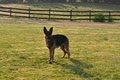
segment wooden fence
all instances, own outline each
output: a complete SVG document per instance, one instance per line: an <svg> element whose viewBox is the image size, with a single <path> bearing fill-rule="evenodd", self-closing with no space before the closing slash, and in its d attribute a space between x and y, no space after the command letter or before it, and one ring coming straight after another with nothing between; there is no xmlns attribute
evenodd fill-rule
<svg viewBox="0 0 120 80"><path fill-rule="evenodd" d="M95 15L100 13L106 16L108 20L111 18L114 20L119 21L120 21L120 11L94 11L90 10L86 11L82 11L68 10L56 10L48 9L50 10L45 10L31 9L32 8L26 9L18 8L4 7L0 7L0 16L4 16L17 17L29 18L30 20L30 18L41 19L56 20L71 20L69 21L80 20L78 21L86 20L91 22L93 19L93 18Z"/></svg>

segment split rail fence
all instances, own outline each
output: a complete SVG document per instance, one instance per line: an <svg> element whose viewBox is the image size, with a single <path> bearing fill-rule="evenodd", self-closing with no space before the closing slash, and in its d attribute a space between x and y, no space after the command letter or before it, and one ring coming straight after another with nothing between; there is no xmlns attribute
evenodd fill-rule
<svg viewBox="0 0 120 80"><path fill-rule="evenodd" d="M107 17L108 20L111 18L116 21L118 21L116 22L120 21L120 11L91 11L93 10L84 11L68 10L54 10L50 9L46 10L48 9L44 10L32 9L31 8L27 9L20 8L4 7L0 7L0 16L4 16L17 17L29 18L30 20L31 18L40 19L55 20L68 20L73 21L77 20L82 21L84 20L92 22L90 21L92 21L94 16L97 14L102 14Z"/></svg>

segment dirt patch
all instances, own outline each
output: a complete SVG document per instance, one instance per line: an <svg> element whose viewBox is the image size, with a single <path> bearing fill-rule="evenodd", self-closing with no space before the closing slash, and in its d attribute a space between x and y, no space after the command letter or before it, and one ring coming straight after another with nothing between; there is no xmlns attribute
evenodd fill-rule
<svg viewBox="0 0 120 80"><path fill-rule="evenodd" d="M76 26L89 27L100 27L105 26L103 27L107 26L105 27L110 26L120 26L120 22L105 23L95 22L84 22L70 21L51 21L43 20L39 20L33 19L35 20L29 19L17 18L16 20L16 18L2 17L1 19L0 17L0 22L4 22L7 23L5 22L19 23L29 23L30 25L30 23L34 24L34 23L48 25L52 26L50 25L55 26L62 26L60 27L65 26L74 26L72 27Z"/></svg>
<svg viewBox="0 0 120 80"><path fill-rule="evenodd" d="M44 22L41 22L47 25L55 25L60 26L58 25L63 26L74 26L72 27L77 26L89 27L87 26L92 27L100 27L105 26L103 27L108 26L120 26L120 23L116 22L118 23L115 22L111 23L106 23L92 22L69 22L71 21L67 22L55 22L48 21Z"/></svg>

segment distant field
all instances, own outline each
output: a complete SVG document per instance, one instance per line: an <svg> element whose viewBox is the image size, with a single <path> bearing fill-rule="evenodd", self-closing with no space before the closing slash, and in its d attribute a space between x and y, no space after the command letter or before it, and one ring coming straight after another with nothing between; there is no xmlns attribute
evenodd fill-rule
<svg viewBox="0 0 120 80"><path fill-rule="evenodd" d="M111 19L109 18L113 19L113 22L120 22L120 20L116 20L119 19L119 15L120 5L108 4L86 3L70 3L72 4L68 3L69 4L65 3L37 3L39 4L35 3L37 4L0 4L0 8L2 5L2 7L6 7L10 8L8 7L16 8L29 9L32 11L17 9L7 9L1 8L0 14L1 14L0 18L4 16L2 15L11 16L12 18L16 18L19 19L21 17L25 17L30 18L31 16L31 18L52 20L52 21L59 20L67 20L84 22L85 21L89 21L95 17L92 15L101 14L105 15L106 20L107 19ZM99 11L97 12L76 12L79 11L90 11L90 10L95 11ZM98 12L103 10L104 11L118 11L116 12ZM35 11L37 10L46 10L44 11ZM55 11L56 10L62 10L63 12L59 11ZM63 11L67 11L68 12L65 12ZM53 11L51 10L55 10ZM72 13L71 11L72 9ZM110 16L111 14L111 18ZM46 11L47 10L49 11ZM29 14L30 13L32 14Z"/></svg>
<svg viewBox="0 0 120 80"><path fill-rule="evenodd" d="M73 3L69 4L61 3L41 3L37 4L0 4L0 6L8 7L23 8L32 8L36 9L34 8L39 9L60 9L65 10L63 9L67 10L65 9L70 10L72 10L70 9L75 10L120 10L120 5L108 4L99 4L95 3L97 4L93 3Z"/></svg>
<svg viewBox="0 0 120 80"><path fill-rule="evenodd" d="M45 21L19 20L15 19L15 20L6 21L4 20L0 22L0 80L119 80L120 78L120 27L120 23L89 23L67 22L51 22ZM60 58L63 54L61 50L60 49L56 49L55 56L55 61L52 65L48 63L49 56L48 49L47 49L45 44L43 30L43 26L47 26L47 28L54 27L54 33L52 34L62 33L60 34L65 34L70 39L70 43L71 59L64 58Z"/></svg>

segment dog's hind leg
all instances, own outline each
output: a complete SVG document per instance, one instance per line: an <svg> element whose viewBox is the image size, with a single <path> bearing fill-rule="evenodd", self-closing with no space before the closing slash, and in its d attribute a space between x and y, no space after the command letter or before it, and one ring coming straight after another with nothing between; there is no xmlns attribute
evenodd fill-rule
<svg viewBox="0 0 120 80"><path fill-rule="evenodd" d="M61 49L64 53L63 57L61 58L64 58L66 54L65 48L62 44Z"/></svg>
<svg viewBox="0 0 120 80"><path fill-rule="evenodd" d="M69 45L65 45L65 50L68 56L69 59L70 57Z"/></svg>

